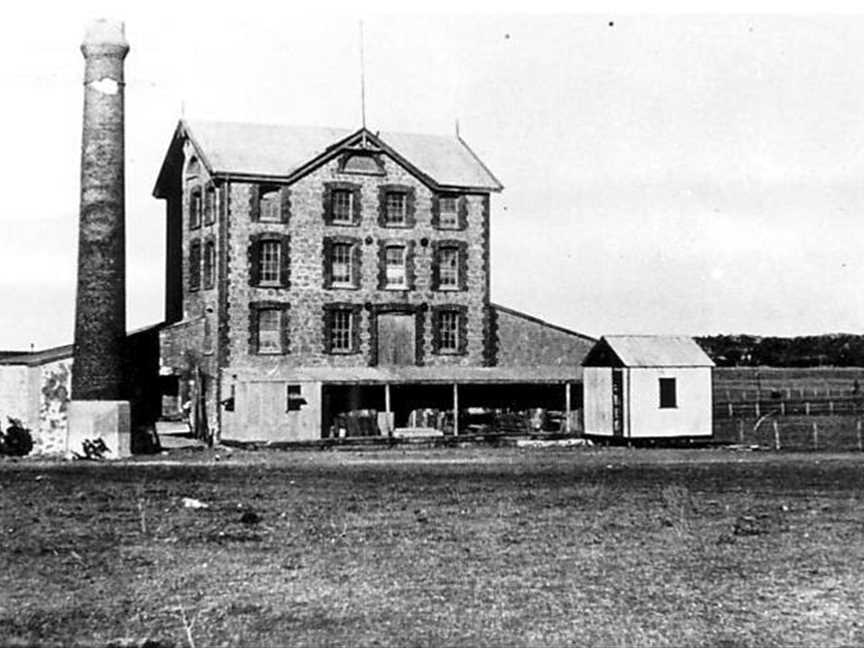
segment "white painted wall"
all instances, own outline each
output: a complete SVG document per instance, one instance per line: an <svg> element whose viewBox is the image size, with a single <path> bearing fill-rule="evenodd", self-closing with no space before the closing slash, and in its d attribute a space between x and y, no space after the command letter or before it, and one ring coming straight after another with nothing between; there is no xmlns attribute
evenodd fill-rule
<svg viewBox="0 0 864 648"><path fill-rule="evenodd" d="M712 436L712 388L711 369L702 367L669 368L629 368L629 414L630 438L658 438ZM661 378L676 378L677 407L660 409L659 404L659 379ZM625 385L625 400L628 393Z"/></svg>
<svg viewBox="0 0 864 648"><path fill-rule="evenodd" d="M583 367L584 409L584 433L589 435L606 436L613 436L612 415L612 398L611 383L612 369L608 367Z"/></svg>
<svg viewBox="0 0 864 648"><path fill-rule="evenodd" d="M223 409L221 439L227 441L260 442L279 442L321 439L321 382L291 383L301 385L301 395L308 402L296 411L286 411L287 381L265 381L243 380L234 383L235 407L232 413ZM231 382L222 390L225 395L230 394Z"/></svg>
<svg viewBox="0 0 864 648"><path fill-rule="evenodd" d="M0 365L0 425L5 430L8 422L7 417L19 418L24 424L32 430L38 423L38 409L33 412L30 402L30 378L27 365Z"/></svg>

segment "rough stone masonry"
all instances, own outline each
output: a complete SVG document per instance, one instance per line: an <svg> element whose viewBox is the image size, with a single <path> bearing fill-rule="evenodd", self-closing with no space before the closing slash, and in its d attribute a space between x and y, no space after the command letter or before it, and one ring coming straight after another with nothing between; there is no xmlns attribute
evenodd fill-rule
<svg viewBox="0 0 864 648"><path fill-rule="evenodd" d="M77 294L76 301L72 400L120 400L124 398L123 348L126 332L125 307L124 160L124 90L123 61L129 50L122 23L98 20L88 27L81 49L85 59L84 102L81 171L81 189Z"/></svg>

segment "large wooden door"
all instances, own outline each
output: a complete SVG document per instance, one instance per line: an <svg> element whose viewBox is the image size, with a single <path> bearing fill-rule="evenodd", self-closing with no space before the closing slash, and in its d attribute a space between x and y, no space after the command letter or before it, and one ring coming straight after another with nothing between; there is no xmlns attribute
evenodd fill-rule
<svg viewBox="0 0 864 648"><path fill-rule="evenodd" d="M415 318L413 314L404 314L386 313L378 315L377 331L378 335L378 364L384 366L415 365L416 339Z"/></svg>

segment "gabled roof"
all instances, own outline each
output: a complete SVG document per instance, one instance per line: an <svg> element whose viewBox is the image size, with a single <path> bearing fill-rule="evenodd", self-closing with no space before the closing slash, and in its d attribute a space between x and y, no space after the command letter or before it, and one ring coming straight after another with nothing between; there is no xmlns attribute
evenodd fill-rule
<svg viewBox="0 0 864 648"><path fill-rule="evenodd" d="M154 194L160 198L164 193L161 188L167 179L165 175L172 166L172 156L178 153L184 139L190 139L202 162L213 176L244 178L270 178L292 182L364 138L372 145L385 151L426 182L437 187L500 191L503 187L460 137L396 133L372 133L363 129L352 131L337 128L288 126L225 122L180 120L158 178Z"/></svg>
<svg viewBox="0 0 864 648"><path fill-rule="evenodd" d="M635 335L614 335L603 337L588 354L583 362L583 366L664 367L713 367L714 363L693 338L685 336Z"/></svg>

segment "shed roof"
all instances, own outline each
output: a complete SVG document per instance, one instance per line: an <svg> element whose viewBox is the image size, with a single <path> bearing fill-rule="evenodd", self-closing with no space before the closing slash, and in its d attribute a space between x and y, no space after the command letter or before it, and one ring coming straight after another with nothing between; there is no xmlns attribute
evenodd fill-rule
<svg viewBox="0 0 864 648"><path fill-rule="evenodd" d="M686 336L652 335L612 335L602 337L582 362L583 366L667 367L713 367L714 363L693 338Z"/></svg>
<svg viewBox="0 0 864 648"><path fill-rule="evenodd" d="M363 129L355 131L339 128L297 126L213 121L181 120L157 181L156 194L160 194L159 188L176 142L185 137L190 138L208 169L214 175L236 175L291 179L330 154L349 146L363 135L374 144L387 151L415 172L439 186L470 188L498 191L503 187L463 140L457 136L447 136L388 132L372 133Z"/></svg>

